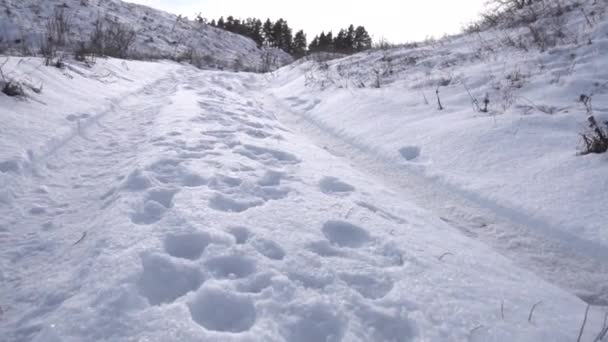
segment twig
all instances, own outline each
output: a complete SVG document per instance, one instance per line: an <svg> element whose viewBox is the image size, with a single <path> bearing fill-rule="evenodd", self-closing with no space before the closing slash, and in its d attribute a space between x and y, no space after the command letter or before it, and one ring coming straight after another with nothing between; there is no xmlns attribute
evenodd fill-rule
<svg viewBox="0 0 608 342"><path fill-rule="evenodd" d="M436 92L437 100L438 104L438 108L439 110L443 110L444 108L441 103L439 93L439 87L437 87Z"/></svg>
<svg viewBox="0 0 608 342"><path fill-rule="evenodd" d="M85 233L84 231L80 239L73 244L72 246L74 246L80 243L86 238L87 234L86 230Z"/></svg>
<svg viewBox="0 0 608 342"><path fill-rule="evenodd" d="M6 80L5 76L3 72L3 67L8 63L9 59L7 58L5 58L4 61L0 62L0 78L3 82L4 81Z"/></svg>
<svg viewBox="0 0 608 342"><path fill-rule="evenodd" d="M478 330L482 329L483 328L485 327L482 325L480 325L474 328L470 331L469 335L471 335Z"/></svg>
<svg viewBox="0 0 608 342"><path fill-rule="evenodd" d="M348 219L353 212L355 208L353 207L351 208L350 209L346 215L345 218Z"/></svg>
<svg viewBox="0 0 608 342"><path fill-rule="evenodd" d="M454 256L454 254L449 252L443 254L437 258L440 261L442 261L444 257L448 256L449 255Z"/></svg>
<svg viewBox="0 0 608 342"><path fill-rule="evenodd" d="M542 301L538 301L540 302L535 303L532 307L529 314L528 321L531 324L533 324L532 321L533 314L535 310L538 305L542 304Z"/></svg>
<svg viewBox="0 0 608 342"><path fill-rule="evenodd" d="M577 342L580 342L584 332L585 327L587 320L588 314L590 307L590 305L588 304L585 310L584 319L581 326L577 340Z"/></svg>
<svg viewBox="0 0 608 342"><path fill-rule="evenodd" d="M423 96L425 104L428 105L429 103L427 98L424 92L422 90L421 93Z"/></svg>
<svg viewBox="0 0 608 342"><path fill-rule="evenodd" d="M463 85L468 94L471 99L472 105L473 105L473 109L479 112L480 110L479 103L478 105L478 100L472 96L472 95L466 84L466 83L463 82Z"/></svg>
<svg viewBox="0 0 608 342"><path fill-rule="evenodd" d="M601 342L608 334L608 311L607 311L604 317L604 319L602 327L599 334L598 335L594 340L594 342Z"/></svg>

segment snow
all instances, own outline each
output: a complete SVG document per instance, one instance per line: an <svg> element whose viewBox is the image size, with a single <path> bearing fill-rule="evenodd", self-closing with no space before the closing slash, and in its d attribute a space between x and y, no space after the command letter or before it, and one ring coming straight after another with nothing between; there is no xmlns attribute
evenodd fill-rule
<svg viewBox="0 0 608 342"><path fill-rule="evenodd" d="M523 35L521 29L503 29L446 38L440 41L387 50L377 50L327 62L304 61L284 68L274 74L272 97L279 102L283 120L316 132L318 142L336 154L349 156L373 174L381 173L384 180L401 186L414 202L435 212L468 234L487 243L519 263L538 272L542 277L569 289L593 303L606 305L608 299L606 269L603 265L608 255L607 213L603 205L606 196L608 163L605 155L578 155L582 134L588 125L585 107L579 100L580 94L592 94L594 113L601 122L607 120L606 101L608 78L605 55L608 31L605 4L585 0L581 9L568 12L562 17L567 38L554 48L541 52L530 43L528 52L504 44L505 37ZM488 114L476 110L472 97L480 107L487 93L490 102ZM588 25L580 10L595 14ZM374 89L377 70L381 75L381 89ZM436 95L438 89L443 109L439 111Z"/></svg>
<svg viewBox="0 0 608 342"><path fill-rule="evenodd" d="M381 89L359 88L350 81L305 87L316 64L303 62L266 75L203 70L171 62L143 62L103 59L90 68L69 60L65 70L42 66L42 59L10 57L5 72L15 78L44 84L41 94L28 90L27 98L0 97L0 336L7 341L575 341L579 334L587 303L592 303L581 341L594 341L604 324L607 281L605 228L601 227L605 156L576 156L576 136L585 120L573 99L594 82L604 82L602 52L606 26L598 25L593 47L580 47L576 71L560 77L562 83L546 85L555 68L548 65L542 73L522 59L551 61L554 51L496 57L462 63L452 54L464 54L467 36L446 39L442 46L418 48L429 50L428 57L384 80ZM435 82L414 76L448 60L476 97L484 93L489 76L481 72L502 65L533 69L517 96L539 102L532 108L515 105L504 113L491 106L492 115L473 112L466 90L457 81L441 88L444 112L424 103L421 92L432 102ZM363 75L384 52L372 52L327 63L330 73L341 65ZM603 88L597 86L593 100L598 115L604 115ZM538 103L561 108L551 115L539 112ZM390 51L394 55L417 53L404 48Z"/></svg>
<svg viewBox="0 0 608 342"><path fill-rule="evenodd" d="M351 163L277 120L280 109L269 106L263 87L268 79L252 74L203 71L170 63L128 62L130 72L121 67L122 62L110 59L105 66L117 68L125 78L138 78L138 88L123 80L110 85L87 77L76 77L45 86L46 91L23 100L3 97L2 117L29 116L38 126L13 119L2 121L32 134L3 137L5 151L34 151L54 134L63 136L63 144L38 159L38 152L32 152L30 171L1 173L3 183L10 186L13 201L3 204L0 238L3 310L0 332L8 341L155 340L382 341L464 340L571 341L577 334L586 304L577 297L537 277L476 240L468 238L437 217L403 199L398 192L377 181ZM76 105L102 108L107 99L102 93L127 93L119 104L70 135L65 113L77 112ZM70 95L63 113L53 113L53 95L81 88ZM600 330L602 311L593 307L586 332L588 337ZM30 77L45 78L56 69L39 67ZM132 73L153 69L155 77L144 78ZM55 128L44 135L35 129L44 125ZM542 300L533 313L532 324L527 322L531 307ZM97 83L99 97L87 94ZM42 61L28 58L26 66Z"/></svg>

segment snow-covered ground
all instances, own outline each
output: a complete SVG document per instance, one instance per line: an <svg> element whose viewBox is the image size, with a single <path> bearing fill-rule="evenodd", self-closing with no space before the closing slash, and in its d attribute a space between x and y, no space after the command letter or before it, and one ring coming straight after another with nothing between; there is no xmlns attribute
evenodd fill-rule
<svg viewBox="0 0 608 342"><path fill-rule="evenodd" d="M294 127L276 120L286 114L264 89L270 79L263 75L204 71L169 63L158 64L109 60L78 76L76 65L53 77L54 69L33 67L42 60L29 59L18 68L29 67L31 79L45 79L45 90L26 99L1 97L0 115L13 132L32 126L32 134L3 135L2 161L13 155L27 155L19 168L4 168L1 174L4 193L0 208L0 335L6 341L201 341L571 341L577 338L586 305L581 299L539 278L478 241L465 236L437 216L410 203L398 190L371 177L347 158L335 155ZM584 338L591 341L601 329L603 311L592 307ZM121 72L122 78L111 85L94 76L106 69ZM37 148L43 141L62 141L49 150ZM57 94L65 94L65 112L60 113ZM86 91L98 84L98 94ZM123 92L121 100L107 100ZM44 135L37 127L50 127Z"/></svg>
<svg viewBox="0 0 608 342"><path fill-rule="evenodd" d="M466 234L479 239L547 279L571 290L594 304L608 305L608 213L605 208L608 166L606 155L578 155L581 139L588 126L586 108L579 100L582 93L592 97L593 110L599 121L608 121L608 25L605 2L581 1L582 5L562 15L559 20L565 38L555 47L542 52L526 38L527 28L493 30L447 38L440 41L383 51L374 51L328 62L303 62L282 69L274 75L272 92L290 116L303 119L308 128L317 131L317 140L343 154L355 156L359 165L404 189L403 194L457 226ZM507 39L524 41L529 52L506 44ZM486 93L490 101L487 114L476 110L472 97L482 109ZM444 110L438 110L437 88ZM554 18L548 18L545 27L552 27ZM379 75L380 88L376 89L376 71ZM586 17L580 13L594 13Z"/></svg>
<svg viewBox="0 0 608 342"><path fill-rule="evenodd" d="M585 129L584 107L576 101L582 93L592 96L596 116L606 118L608 24L600 2L586 1L587 18L568 13L566 28L581 33L579 39L542 52L524 52L498 44L514 31L487 32L451 38L413 48L373 51L325 63L301 62L266 75L201 70L171 62L143 62L100 59L92 66L69 61L64 69L45 67L42 59L9 57L2 69L4 76L22 83L28 96L14 98L0 93L0 341L451 341L595 341L606 324L608 295L608 240L605 207L607 159L605 155L577 156L578 134ZM487 91L490 101L489 113L479 113L471 103L471 96L482 100ZM444 111L437 110L435 93L438 83ZM376 81L374 68L380 75L381 89L370 88Z"/></svg>

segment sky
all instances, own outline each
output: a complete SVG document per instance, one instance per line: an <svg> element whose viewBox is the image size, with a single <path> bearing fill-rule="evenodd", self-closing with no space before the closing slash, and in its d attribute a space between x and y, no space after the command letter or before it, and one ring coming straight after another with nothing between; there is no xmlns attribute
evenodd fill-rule
<svg viewBox="0 0 608 342"><path fill-rule="evenodd" d="M464 25L476 19L483 10L486 0L374 0L370 1L342 0L305 0L297 1L273 0L127 0L131 2L138 3L170 12L187 16L192 19L200 12L202 16L211 19L232 15L237 18L254 17L264 19L269 18L273 20L284 18L294 30L304 29L310 40L321 31L337 31L341 28L345 28L350 24L363 25L376 41L382 38L392 43L403 43L417 41L430 37L440 37L446 34L458 33Z"/></svg>

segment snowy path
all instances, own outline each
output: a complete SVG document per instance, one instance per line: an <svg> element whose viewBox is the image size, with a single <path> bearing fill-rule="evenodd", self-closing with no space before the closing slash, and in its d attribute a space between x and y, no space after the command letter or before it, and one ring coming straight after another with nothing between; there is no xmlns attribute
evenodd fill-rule
<svg viewBox="0 0 608 342"><path fill-rule="evenodd" d="M361 171L359 161L333 155L339 149L318 147L308 136L287 128L276 118L284 119L284 111L264 99L263 80L257 75L199 71L185 67L120 102L119 106L38 163L33 175L16 178L14 203L0 208L0 307L0 335L11 341L353 341L571 341L576 338L585 306L582 301L519 267L486 246L458 232L437 217L403 200L402 185L368 176L373 164ZM591 340L600 328L603 313L593 309L584 338ZM390 168L378 170L381 179Z"/></svg>
<svg viewBox="0 0 608 342"><path fill-rule="evenodd" d="M176 91L176 80L174 74L146 87L140 92L132 95L117 103L115 111L78 130L78 134L65 141L49 153L35 160L31 177L15 180L20 184L16 185L18 200L9 207L2 207L0 228L9 233L2 236L2 263L3 293L11 293L15 300L21 303L26 299L27 307L19 309L29 313L14 323L18 325L25 324L19 333L24 337L31 333L29 320L56 309L66 298L79 291L80 284L75 278L79 278L94 258L88 258L95 253L80 247L104 232L92 231L88 228L95 225L96 215L109 202L103 202L109 195L108 190L117 182L116 177L133 167L141 146L146 140L160 108L170 103L168 96ZM2 303L4 316L9 317L14 303Z"/></svg>
<svg viewBox="0 0 608 342"><path fill-rule="evenodd" d="M398 164L391 160L370 154L370 149L347 140L341 136L338 129L330 128L316 121L306 114L298 112L298 108L305 106L308 101L291 98L287 103L269 93L266 100L268 106L277 108L276 112L281 114L280 121L312 139L317 144L333 154L348 161L357 169L367 174L378 182L396 190L404 200L415 203L439 216L447 223L463 232L467 236L484 242L522 267L530 270L547 280L572 292L591 305L608 306L608 265L605 261L608 257L608 249L598 244L577 238L569 234L562 234L541 221L522 215L515 210L495 204L472 192L465 191L425 176L411 163Z"/></svg>

